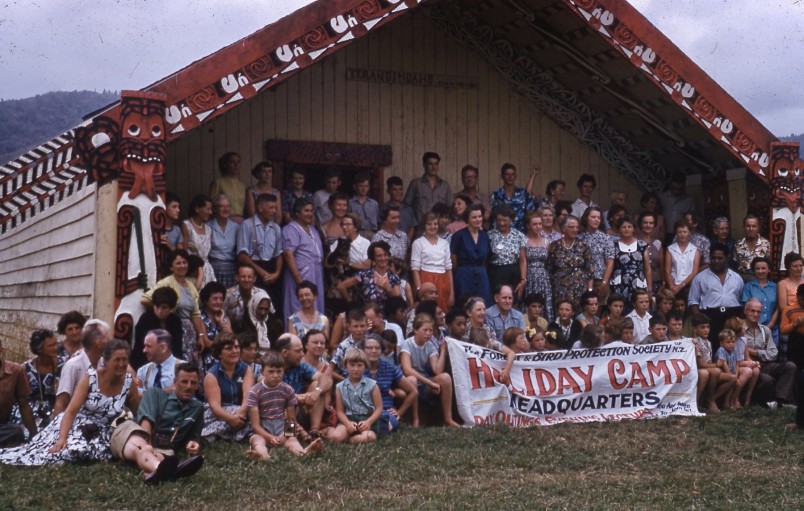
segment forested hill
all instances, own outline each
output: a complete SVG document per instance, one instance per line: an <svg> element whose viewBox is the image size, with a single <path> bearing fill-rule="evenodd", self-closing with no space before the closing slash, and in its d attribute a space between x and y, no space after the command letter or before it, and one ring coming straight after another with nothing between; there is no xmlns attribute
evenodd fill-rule
<svg viewBox="0 0 804 511"><path fill-rule="evenodd" d="M30 149L79 124L84 116L119 99L119 93L108 91L98 92L86 91L57 91L18 100L0 100L0 163L5 163Z"/></svg>

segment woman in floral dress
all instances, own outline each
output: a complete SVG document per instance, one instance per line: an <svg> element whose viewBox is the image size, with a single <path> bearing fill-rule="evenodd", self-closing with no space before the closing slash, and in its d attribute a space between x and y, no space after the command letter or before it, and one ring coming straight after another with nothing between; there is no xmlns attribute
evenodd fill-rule
<svg viewBox="0 0 804 511"><path fill-rule="evenodd" d="M542 230L541 235L546 241L548 245L553 242L562 238L563 234L557 228L555 217L555 210L553 207L544 205L537 210L542 220Z"/></svg>
<svg viewBox="0 0 804 511"><path fill-rule="evenodd" d="M338 284L337 288L342 297L346 300L350 299L349 289L356 285L360 284L360 293L363 303L374 301L382 307L390 296L401 296L401 278L390 269L390 246L387 242L380 240L370 244L368 251L369 258L372 262L372 266L366 270L356 273L354 277L349 278Z"/></svg>
<svg viewBox="0 0 804 511"><path fill-rule="evenodd" d="M652 296L652 276L648 246L643 240L636 237L635 221L629 215L620 219L617 226L620 238L616 243L617 252L612 270L607 272L603 280L609 282L612 293L621 295L626 299L625 304L632 304L636 289L645 289Z"/></svg>
<svg viewBox="0 0 804 511"><path fill-rule="evenodd" d="M113 420L121 414L125 406L136 411L141 397L132 383L132 377L127 371L129 356L128 343L118 340L108 342L104 352L105 367L97 369L91 367L78 384L68 407L26 444L15 448L0 450L0 463L15 465L36 466L77 462L110 460L112 456L110 446Z"/></svg>
<svg viewBox="0 0 804 511"><path fill-rule="evenodd" d="M580 228L580 222L577 217L570 215L563 219L560 225L563 233L563 238L550 244L548 254L546 268L552 275L551 281L554 299L554 303L563 298L571 301L574 309L578 310L581 296L585 291L593 289L593 272L591 252L588 246L584 241L577 238Z"/></svg>
<svg viewBox="0 0 804 511"><path fill-rule="evenodd" d="M38 431L48 425L55 403L58 384L64 360L58 356L58 343L55 333L49 330L36 330L31 335L29 349L35 356L23 364L25 372L31 391L28 401L32 409ZM12 422L21 423L22 419L18 406L16 404L12 412Z"/></svg>
<svg viewBox="0 0 804 511"><path fill-rule="evenodd" d="M581 224L584 230L577 236L589 246L592 255L592 259L594 278L594 287L601 299L605 300L608 291L607 284L602 282L609 267L613 266L615 253L614 244L610 236L599 229L603 219L602 212L598 206L590 206L585 211L581 219Z"/></svg>
<svg viewBox="0 0 804 511"><path fill-rule="evenodd" d="M520 231L512 228L515 217L514 209L504 204L496 207L492 214L496 227L488 232L491 252L488 267L489 280L492 290L502 285L509 285L514 291L516 296L520 297L525 287L526 263L525 245L527 240L524 234Z"/></svg>
<svg viewBox="0 0 804 511"><path fill-rule="evenodd" d="M527 267L527 277L525 297L535 294L539 294L545 299L545 314L549 322L553 322L553 303L550 277L545 267L549 244L541 234L543 229L541 216L536 211L531 211L526 215L525 220L528 231L526 247Z"/></svg>

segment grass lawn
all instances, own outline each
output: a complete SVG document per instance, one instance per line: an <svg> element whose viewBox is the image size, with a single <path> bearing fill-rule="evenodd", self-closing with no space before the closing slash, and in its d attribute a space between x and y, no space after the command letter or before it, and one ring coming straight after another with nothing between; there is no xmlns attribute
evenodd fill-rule
<svg viewBox="0 0 804 511"><path fill-rule="evenodd" d="M142 484L134 468L118 462L51 468L23 468L0 466L0 510L99 509L204 509L227 510L287 509L606 509L737 509L798 510L804 508L804 433L785 430L783 425L793 419L790 410L771 411L753 408L714 416L619 423L570 424L524 430L506 428L459 430L436 428L403 431L372 446L358 447L328 444L322 456L298 460L284 450L273 451L273 461L261 462L245 459L245 445L215 444L204 449L208 461L196 477L151 488Z"/></svg>

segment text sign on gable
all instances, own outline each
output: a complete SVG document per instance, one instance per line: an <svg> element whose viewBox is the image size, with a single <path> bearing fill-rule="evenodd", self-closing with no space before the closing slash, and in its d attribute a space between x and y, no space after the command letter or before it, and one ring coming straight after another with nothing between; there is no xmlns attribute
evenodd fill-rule
<svg viewBox="0 0 804 511"><path fill-rule="evenodd" d="M441 75L428 73L388 70L347 68L345 78L349 81L357 81L395 85L406 85L462 89L478 89L478 78L461 76Z"/></svg>

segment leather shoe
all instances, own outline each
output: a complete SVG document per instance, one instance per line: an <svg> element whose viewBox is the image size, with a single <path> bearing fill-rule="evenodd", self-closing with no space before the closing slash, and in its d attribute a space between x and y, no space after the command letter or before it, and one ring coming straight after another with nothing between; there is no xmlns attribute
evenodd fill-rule
<svg viewBox="0 0 804 511"><path fill-rule="evenodd" d="M201 455L197 455L188 458L179 464L173 474L173 479L191 476L200 470L204 463L204 457Z"/></svg>
<svg viewBox="0 0 804 511"><path fill-rule="evenodd" d="M158 484L173 477L179 465L178 460L175 456L166 456L159 464L154 472L148 475L144 481L148 484Z"/></svg>

